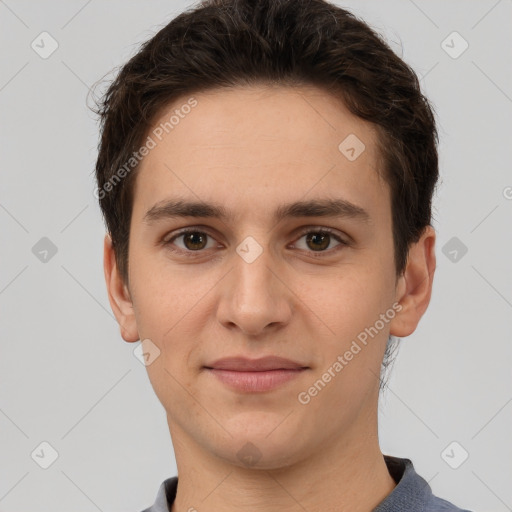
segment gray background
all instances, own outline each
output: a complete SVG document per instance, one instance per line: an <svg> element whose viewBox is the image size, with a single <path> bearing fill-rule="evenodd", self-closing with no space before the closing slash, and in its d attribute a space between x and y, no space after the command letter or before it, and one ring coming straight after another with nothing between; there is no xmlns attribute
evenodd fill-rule
<svg viewBox="0 0 512 512"><path fill-rule="evenodd" d="M98 135L96 121L85 105L88 88L113 68L125 62L139 44L191 3L179 1L26 1L0 0L1 75L0 79L1 159L0 217L2 240L0 267L0 505L1 511L138 511L152 504L161 481L177 472L163 410L149 383L145 368L133 354L136 344L123 343L108 303L102 271L103 224L93 193L93 169ZM417 72L438 113L442 181L435 200L435 226L438 233L438 262L431 305L415 334L402 341L399 357L380 407L380 437L383 453L409 457L436 493L468 509L492 512L512 511L512 392L510 335L512 324L512 175L510 167L512 96L512 1L377 1L339 2L367 20ZM45 60L30 46L46 30L60 46ZM47 441L59 454L48 470L40 467L51 454L43 443ZM48 237L57 248L56 255L40 253ZM456 58L464 44L453 31L457 31L470 46ZM459 465L467 450L470 457L455 470L447 464Z"/></svg>

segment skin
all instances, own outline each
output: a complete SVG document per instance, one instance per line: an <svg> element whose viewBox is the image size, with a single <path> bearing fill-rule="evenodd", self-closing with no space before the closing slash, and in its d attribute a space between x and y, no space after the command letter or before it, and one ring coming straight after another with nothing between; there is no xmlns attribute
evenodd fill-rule
<svg viewBox="0 0 512 512"><path fill-rule="evenodd" d="M315 88L260 85L196 93L197 106L142 160L136 182L129 246L129 285L119 276L109 235L105 237L104 267L110 302L125 342L150 339L161 353L147 368L151 383L166 411L179 473L179 486L172 512L197 511L370 511L388 495L396 485L387 470L378 442L377 415L380 366L389 334L404 338L414 331L429 303L435 266L435 232L430 226L410 249L407 269L398 277L394 270L390 188L381 176L374 126L352 115L339 100ZM266 393L241 393L228 388L205 370L203 366L221 357L242 355L251 358L276 355L298 361L309 369L290 382ZM310 388L349 347L357 336L396 304L402 309L308 404L298 403L297 394ZM343 198L367 211L368 221L353 217L323 216L273 219L277 206L296 201ZM154 205L170 198L221 204L233 215L231 219L176 217L147 222L143 217ZM352 132L365 144L365 151L354 161L349 161L337 147ZM342 246L333 235L321 250L300 231L302 227L314 232L327 227L348 244ZM250 264L237 253L236 247L249 235L262 247L262 253ZM183 236L162 244L186 226L207 234L199 251ZM250 463L237 456L250 441L259 455ZM189 98L174 102L154 123L163 122Z"/></svg>

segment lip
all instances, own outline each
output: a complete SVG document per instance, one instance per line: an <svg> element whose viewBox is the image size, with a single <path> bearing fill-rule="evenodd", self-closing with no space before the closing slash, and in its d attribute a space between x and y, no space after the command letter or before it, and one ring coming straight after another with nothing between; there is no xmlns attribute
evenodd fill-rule
<svg viewBox="0 0 512 512"><path fill-rule="evenodd" d="M309 368L291 360L275 356L268 356L257 359L250 359L243 357L233 357L220 359L206 366L205 369L226 385L235 390L243 392L263 392L272 390L296 378Z"/></svg>
<svg viewBox="0 0 512 512"><path fill-rule="evenodd" d="M207 368L221 370L256 372L260 371L279 370L294 370L306 368L306 366L292 360L276 356L268 356L254 359L239 356L237 357L232 357L222 358L212 363L204 366Z"/></svg>

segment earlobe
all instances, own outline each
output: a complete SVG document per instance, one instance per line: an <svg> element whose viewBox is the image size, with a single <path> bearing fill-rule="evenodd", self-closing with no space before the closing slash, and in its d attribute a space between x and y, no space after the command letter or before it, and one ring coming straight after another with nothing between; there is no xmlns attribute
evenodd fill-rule
<svg viewBox="0 0 512 512"><path fill-rule="evenodd" d="M128 342L134 342L139 340L139 338L134 311L132 300L127 286L119 273L111 238L107 233L104 240L104 271L109 301L114 314L119 325L122 338Z"/></svg>
<svg viewBox="0 0 512 512"><path fill-rule="evenodd" d="M406 268L398 280L396 300L402 308L392 321L390 328L390 334L399 337L406 337L414 332L430 301L436 264L435 243L436 234L432 226L427 226L419 240L410 246Z"/></svg>

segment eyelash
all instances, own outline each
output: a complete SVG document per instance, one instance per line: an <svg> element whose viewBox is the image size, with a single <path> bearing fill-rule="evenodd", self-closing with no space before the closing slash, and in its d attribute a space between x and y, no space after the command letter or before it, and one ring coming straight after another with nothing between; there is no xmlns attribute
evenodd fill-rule
<svg viewBox="0 0 512 512"><path fill-rule="evenodd" d="M301 231L296 241L307 235L312 233L314 234L329 235L335 239L339 244L332 249L328 249L323 251L305 251L314 257L321 257L326 254L330 255L350 245L348 242L340 237L334 230L326 227L320 228L307 228ZM196 228L185 228L172 236L171 238L162 240L162 245L163 245L173 252L184 254L188 257L197 257L206 251L204 248L196 251L190 250L186 250L179 248L177 249L171 246L175 240L185 235L192 233L196 233L203 234L215 240L215 238L206 231Z"/></svg>

